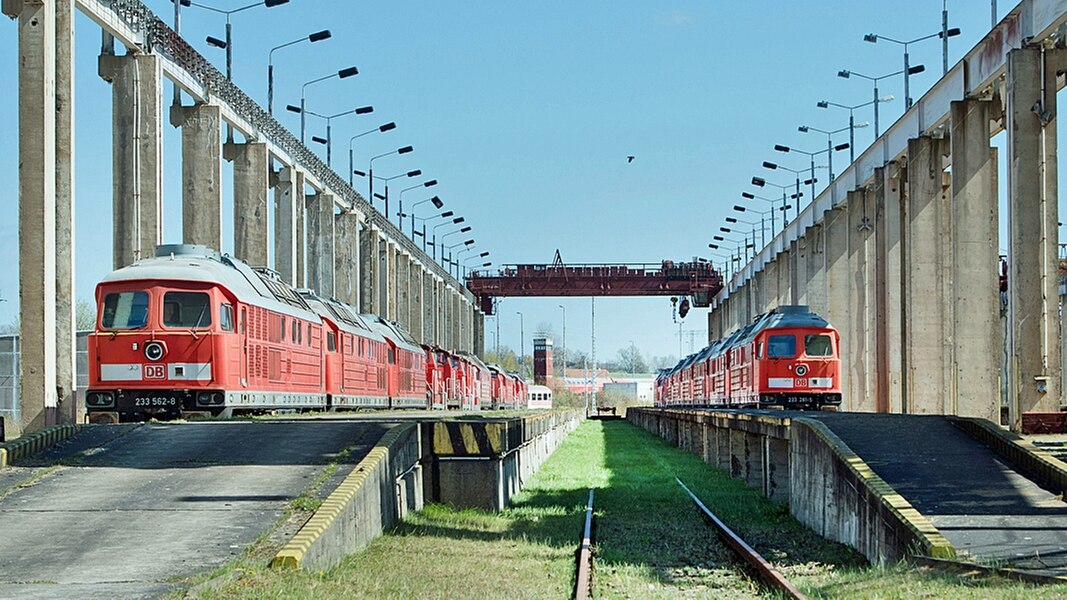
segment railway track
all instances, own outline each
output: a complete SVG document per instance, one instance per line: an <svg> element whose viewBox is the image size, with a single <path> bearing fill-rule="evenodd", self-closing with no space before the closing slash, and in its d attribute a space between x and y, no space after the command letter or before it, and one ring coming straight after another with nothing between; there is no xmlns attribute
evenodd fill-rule
<svg viewBox="0 0 1067 600"><path fill-rule="evenodd" d="M721 539L747 564L763 583L773 590L778 592L786 597L796 600L807 600L805 596L776 569L754 549L719 519L681 480L676 477L676 481L688 495L701 512L707 522L713 526Z"/></svg>
<svg viewBox="0 0 1067 600"><path fill-rule="evenodd" d="M592 518L593 512L594 490L590 488L585 517L583 535L578 554L576 583L574 596L576 600L586 600L591 594L592 580L591 576L592 568L591 540L592 534Z"/></svg>

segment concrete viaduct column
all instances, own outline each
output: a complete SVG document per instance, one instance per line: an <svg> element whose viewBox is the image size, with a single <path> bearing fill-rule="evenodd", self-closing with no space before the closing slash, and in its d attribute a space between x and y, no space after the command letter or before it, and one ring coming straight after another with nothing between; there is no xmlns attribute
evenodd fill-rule
<svg viewBox="0 0 1067 600"><path fill-rule="evenodd" d="M411 278L410 274L411 256L406 252L398 252L395 273L396 299L397 309L396 320L401 327L409 332L411 331L410 304L410 288Z"/></svg>
<svg viewBox="0 0 1067 600"><path fill-rule="evenodd" d="M953 244L951 253L954 295L952 299L953 383L951 414L984 418L996 423L1000 423L1000 398L998 383L1001 367L1002 334L1000 324L997 157L995 149L990 147L990 101L967 100L951 103L952 194Z"/></svg>
<svg viewBox="0 0 1067 600"><path fill-rule="evenodd" d="M228 143L224 145L223 154L226 159L233 162L234 255L252 266L268 266L268 201L270 177L270 165L267 144L260 142L247 142L242 144Z"/></svg>
<svg viewBox="0 0 1067 600"><path fill-rule="evenodd" d="M343 212L335 217L336 239L335 249L336 267L334 277L334 294L336 298L350 305L358 310L360 302L360 288L361 284L360 273L360 230L361 222L359 213L349 212Z"/></svg>
<svg viewBox="0 0 1067 600"><path fill-rule="evenodd" d="M379 255L380 234L377 227L365 225L360 237L361 249L361 264L360 268L361 290L359 309L361 313L368 313L381 314L380 298Z"/></svg>
<svg viewBox="0 0 1067 600"><path fill-rule="evenodd" d="M189 107L176 107L182 132L182 160L183 242L187 244L201 244L220 251L222 245L221 226L221 109L216 105L199 103Z"/></svg>
<svg viewBox="0 0 1067 600"><path fill-rule="evenodd" d="M791 260L790 271L790 304L796 305L804 303L803 299L805 294L801 284L806 278L805 271L807 264L805 255L807 251L806 244L806 238L802 235L791 243L790 256Z"/></svg>
<svg viewBox="0 0 1067 600"><path fill-rule="evenodd" d="M378 268L376 272L378 281L378 314L390 320L395 320L395 300L393 296L395 289L395 279L392 268L393 262L393 252L390 241L379 232L378 261Z"/></svg>
<svg viewBox="0 0 1067 600"><path fill-rule="evenodd" d="M56 0L55 56L56 124L55 136L56 252L56 336L55 341L57 408L57 422L82 422L84 413L83 403L79 403L76 392L76 316L74 259L75 253L74 218L75 206L74 172L74 0Z"/></svg>
<svg viewBox="0 0 1067 600"><path fill-rule="evenodd" d="M876 360L876 403L878 412L898 413L903 412L901 318L901 295L902 291L901 270L901 183L900 170L894 162L885 167L875 169L875 183L872 191L876 205L874 262L875 268L875 322L874 329Z"/></svg>
<svg viewBox="0 0 1067 600"><path fill-rule="evenodd" d="M425 343L432 345L441 343L440 327L439 290L440 292L439 278L435 275L428 273L424 279L425 292L425 298L423 310L424 330Z"/></svg>
<svg viewBox="0 0 1067 600"><path fill-rule="evenodd" d="M1005 123L1008 139L1008 236L1009 240L1008 319L1009 425L1017 431L1024 411L1056 412L1059 407L1061 380L1058 299L1058 236L1057 183L1056 78L1063 51L1029 47L1010 51L1007 58Z"/></svg>
<svg viewBox="0 0 1067 600"><path fill-rule="evenodd" d="M20 423L5 423L6 434L14 437L46 426L46 409L56 405L56 234L56 16L54 3L28 0L17 2L5 0L3 6L4 13L18 20L18 68L19 235L21 352L19 394Z"/></svg>
<svg viewBox="0 0 1067 600"><path fill-rule="evenodd" d="M874 300L875 277L873 264L874 246L875 211L872 200L874 194L861 189L849 192L848 197L848 301L847 334L849 340L845 366L849 372L850 396L850 409L865 412L878 412L878 407L874 388L876 352L874 337L876 322L873 308Z"/></svg>
<svg viewBox="0 0 1067 600"><path fill-rule="evenodd" d="M423 329L424 315L423 305L425 301L424 290L424 284L425 270L421 264L415 261L410 261L409 289L410 299L409 316L410 320L409 331L414 338L421 343L425 341L425 333Z"/></svg>
<svg viewBox="0 0 1067 600"><path fill-rule="evenodd" d="M472 307L473 323L472 327L473 337L473 352L480 357L484 357L485 353L485 326L484 319L485 315L478 309Z"/></svg>
<svg viewBox="0 0 1067 600"><path fill-rule="evenodd" d="M777 271L777 290L775 306L787 305L793 303L793 291L792 287L793 275L793 254L788 248L779 254L775 262L778 266Z"/></svg>
<svg viewBox="0 0 1067 600"><path fill-rule="evenodd" d="M113 222L113 267L117 269L141 259L154 256L154 249L162 240L162 122L162 69L158 57L148 54L129 54L122 56L104 54L99 57L99 75L112 84Z"/></svg>
<svg viewBox="0 0 1067 600"><path fill-rule="evenodd" d="M950 336L951 307L947 306L951 293L951 224L950 203L944 184L943 158L945 141L921 136L908 142L908 188L904 234L905 251L903 276L905 283L904 305L906 309L904 328L906 413L946 414L951 379L949 358L952 352Z"/></svg>
<svg viewBox="0 0 1067 600"><path fill-rule="evenodd" d="M302 268L297 269L303 252L304 240L299 234L303 228L303 208L305 200L304 174L291 167L283 167L277 174L275 184L275 221L274 225L275 245L275 263L274 270L279 273L283 281L295 287L303 284Z"/></svg>
<svg viewBox="0 0 1067 600"><path fill-rule="evenodd" d="M306 204L309 236L308 241L309 252L308 257L309 286L324 298L334 297L334 241L335 237L334 222L334 195L323 192L308 196Z"/></svg>
<svg viewBox="0 0 1067 600"><path fill-rule="evenodd" d="M826 299L826 272L824 246L824 226L820 223L808 228L805 234L807 249L805 258L807 263L804 272L805 278L802 284L804 291L803 303L808 305L812 311L828 319Z"/></svg>
<svg viewBox="0 0 1067 600"><path fill-rule="evenodd" d="M853 410L855 401L851 394L852 389L851 384L852 374L850 364L853 341L847 338L850 330L849 311L849 283L848 244L849 238L848 225L848 203L843 203L837 207L826 212L824 219L823 254L825 262L823 280L825 284L826 306L822 316L841 333L839 353L842 360L842 380L843 405L846 410Z"/></svg>

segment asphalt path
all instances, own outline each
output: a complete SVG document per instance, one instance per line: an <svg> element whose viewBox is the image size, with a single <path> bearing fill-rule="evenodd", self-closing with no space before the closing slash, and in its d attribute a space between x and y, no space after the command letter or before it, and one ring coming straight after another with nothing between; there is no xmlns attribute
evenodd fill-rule
<svg viewBox="0 0 1067 600"><path fill-rule="evenodd" d="M285 514L286 504L301 494L344 448L353 448L345 463L352 464L364 455L389 427L369 421L304 421L294 420L143 424L92 427L28 463L0 473L0 598L131 598L156 597L185 585L184 579L222 565L242 552Z"/></svg>

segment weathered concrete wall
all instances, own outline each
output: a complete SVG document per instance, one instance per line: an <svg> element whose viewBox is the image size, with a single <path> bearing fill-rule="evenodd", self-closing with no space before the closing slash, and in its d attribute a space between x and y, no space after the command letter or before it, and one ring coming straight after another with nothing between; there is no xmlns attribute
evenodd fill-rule
<svg viewBox="0 0 1067 600"><path fill-rule="evenodd" d="M928 556L943 557L955 556L954 548L925 518L891 488L822 423L817 420L719 412L646 409L629 409L626 416L630 421L694 454L752 487L760 488L766 496L789 504L791 515L825 537L849 545L862 553L873 563L895 562L917 549Z"/></svg>
<svg viewBox="0 0 1067 600"><path fill-rule="evenodd" d="M421 469L422 447L418 424L403 424L390 430L344 480L286 546L276 554L271 563L273 568L290 568L323 569L338 564L346 555L363 549L386 529L412 511L421 510L423 504L421 494Z"/></svg>
<svg viewBox="0 0 1067 600"><path fill-rule="evenodd" d="M549 413L521 419L469 422L438 422L424 429L424 445L431 454L424 464L427 468L424 496L428 499L460 508L502 509L559 445L581 422L583 414L579 411Z"/></svg>

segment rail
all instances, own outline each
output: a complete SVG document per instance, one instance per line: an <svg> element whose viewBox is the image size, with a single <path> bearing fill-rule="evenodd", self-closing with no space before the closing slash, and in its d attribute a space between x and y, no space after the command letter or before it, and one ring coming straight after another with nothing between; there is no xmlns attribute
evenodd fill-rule
<svg viewBox="0 0 1067 600"><path fill-rule="evenodd" d="M579 549L575 592L574 596L576 600L584 600L590 596L592 583L591 576L592 564L591 545L594 490L590 489L585 517L585 521L582 541Z"/></svg>
<svg viewBox="0 0 1067 600"><path fill-rule="evenodd" d="M368 202L343 178L327 165L283 125L231 81L140 0L76 0L77 8L109 33L122 41L128 47L161 55L173 62L176 68L167 72L173 81L191 95L220 102L225 107L224 116L246 136L265 139L279 157L309 174L309 179L341 199L339 203L345 210L361 212L369 223L387 234L389 239L416 258L427 268L474 303L474 298L449 271L434 261L412 240Z"/></svg>
<svg viewBox="0 0 1067 600"><path fill-rule="evenodd" d="M805 596L765 559L711 512L702 502L681 480L676 477L676 481L689 496L702 513L706 520L714 526L718 534L734 552L753 568L764 583L788 597L797 600L807 600Z"/></svg>

